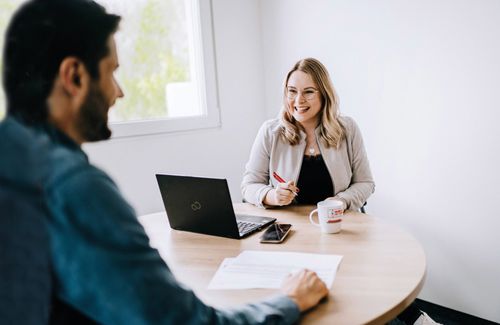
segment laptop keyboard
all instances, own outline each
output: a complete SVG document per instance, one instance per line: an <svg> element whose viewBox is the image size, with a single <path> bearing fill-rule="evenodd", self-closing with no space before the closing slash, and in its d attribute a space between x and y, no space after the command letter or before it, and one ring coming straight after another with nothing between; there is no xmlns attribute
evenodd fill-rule
<svg viewBox="0 0 500 325"><path fill-rule="evenodd" d="M240 234L244 234L257 228L260 227L260 224L252 223L251 222L237 221L237 223L239 231Z"/></svg>

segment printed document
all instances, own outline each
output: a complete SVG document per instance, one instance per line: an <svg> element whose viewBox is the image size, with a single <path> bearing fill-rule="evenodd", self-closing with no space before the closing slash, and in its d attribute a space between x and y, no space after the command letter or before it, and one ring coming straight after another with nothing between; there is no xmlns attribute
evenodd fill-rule
<svg viewBox="0 0 500 325"><path fill-rule="evenodd" d="M263 288L279 288L282 282L288 274L293 273L305 268L316 272L320 278L324 281L327 287L331 288L338 268L342 259L341 255L299 253L295 252L257 251L244 251L235 258L226 258L222 263L208 286L209 289L240 289Z"/></svg>

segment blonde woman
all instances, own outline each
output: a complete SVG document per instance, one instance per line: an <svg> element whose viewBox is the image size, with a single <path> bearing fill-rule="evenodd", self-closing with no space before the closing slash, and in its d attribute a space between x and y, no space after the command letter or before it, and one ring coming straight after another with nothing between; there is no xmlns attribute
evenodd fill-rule
<svg viewBox="0 0 500 325"><path fill-rule="evenodd" d="M257 206L264 207L289 205L293 202L300 204L314 204L329 197L343 201L346 209L358 210L374 191L374 184L360 130L352 118L339 115L338 99L327 70L321 62L312 58L307 58L297 62L286 76L283 92L283 107L279 118L266 121L260 129L253 145L242 183L242 193L245 200Z"/></svg>

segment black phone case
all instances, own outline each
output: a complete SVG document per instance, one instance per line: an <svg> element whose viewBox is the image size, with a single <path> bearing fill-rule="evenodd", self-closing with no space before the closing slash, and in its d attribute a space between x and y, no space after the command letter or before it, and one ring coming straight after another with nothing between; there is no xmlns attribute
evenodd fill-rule
<svg viewBox="0 0 500 325"><path fill-rule="evenodd" d="M260 239L261 244L262 243L282 243L290 231L292 225L290 224L273 224L264 232Z"/></svg>

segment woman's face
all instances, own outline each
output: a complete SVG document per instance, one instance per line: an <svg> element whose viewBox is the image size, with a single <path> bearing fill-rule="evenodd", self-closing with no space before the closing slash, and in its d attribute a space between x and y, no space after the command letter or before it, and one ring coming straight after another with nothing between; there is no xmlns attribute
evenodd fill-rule
<svg viewBox="0 0 500 325"><path fill-rule="evenodd" d="M322 104L319 90L316 84L312 79L310 75L301 71L294 71L290 76L288 81L286 93L286 98L288 102L288 108L295 119L304 126L310 126L315 127L318 122Z"/></svg>

